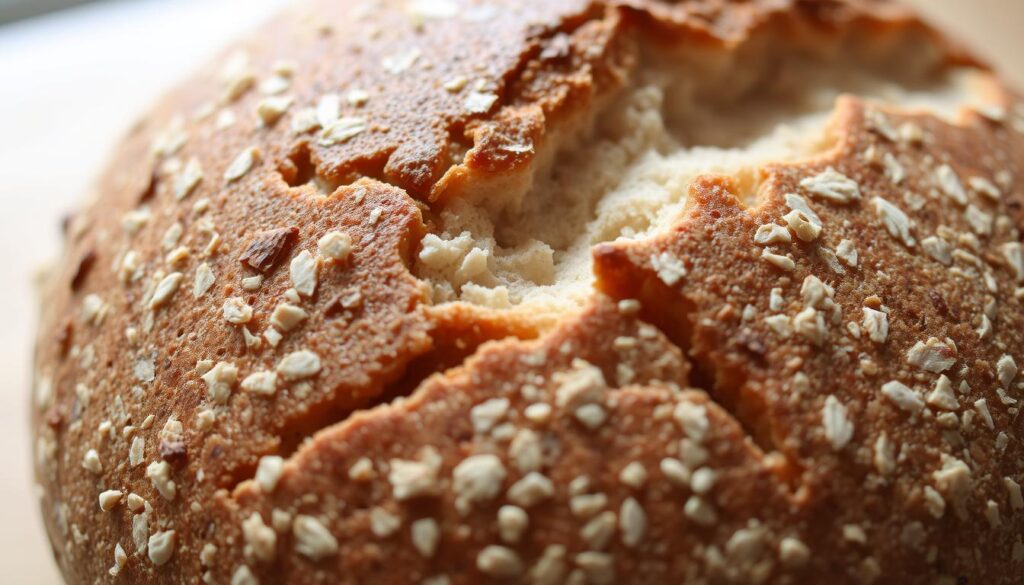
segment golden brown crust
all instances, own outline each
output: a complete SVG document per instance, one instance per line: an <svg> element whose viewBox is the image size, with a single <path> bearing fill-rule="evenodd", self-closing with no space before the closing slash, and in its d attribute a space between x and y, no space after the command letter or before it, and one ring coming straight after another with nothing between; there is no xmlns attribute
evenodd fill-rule
<svg viewBox="0 0 1024 585"><path fill-rule="evenodd" d="M1019 244L1018 201L1005 169L1020 168L1020 135L976 113L967 114L956 127L925 116L881 112L849 98L838 111L842 135L833 152L806 164L779 165L766 169L756 208L744 210L728 180L709 178L692 186L688 217L657 241L599 247L595 265L603 286L614 295L637 297L703 368L715 393L766 448L784 455L803 509L814 522L812 539L832 562L841 557L844 525L866 526L870 540L859 548L857 562L873 557L886 575L968 575L981 581L1000 581L1005 568L968 551L1001 550L1007 559L1019 554L1020 512L1005 478L1019 478L1019 431L1015 370L1001 383L997 363L1022 353L1019 275L1001 251ZM824 228L813 241L758 246L754 236L761 225L783 224L793 193L808 201ZM832 168L859 186L860 198L841 205L812 196L807 181ZM965 188L963 203L954 202L942 187L945 164L961 179L980 178L997 189L993 197ZM838 449L823 426L823 410L829 399L839 401L851 430ZM666 287L651 262L664 254L685 260L688 271L684 284ZM913 348L934 338L942 341L940 366L922 365ZM940 478L945 468L968 469L962 491L953 490ZM918 128L923 142L886 138L885 128ZM930 256L934 240L952 237L948 259ZM893 381L914 389L909 404L885 389ZM873 340L866 323L885 313L886 333ZM858 252L855 264L835 257L844 239ZM878 441L892 445L892 468L880 460ZM890 156L904 169L898 183L882 161ZM945 401L932 393L947 381L953 389ZM767 251L792 260L778 265L762 255ZM902 213L912 222L892 230L887 222L898 224ZM989 160L970 155L981 151L993 153ZM988 217L972 224L976 211Z"/></svg>
<svg viewBox="0 0 1024 585"><path fill-rule="evenodd" d="M570 554L587 550L572 527L557 512L568 508L570 495L562 488L581 475L591 478L588 493L615 493L619 468L637 459L656 466L656 454L680 434L670 416L672 406L685 397L670 389L675 380L685 380L687 368L677 348L667 343L652 327L621 317L606 299L541 343L505 342L485 346L461 368L426 382L411 399L354 417L344 426L319 434L290 461L273 495L264 495L255 484L244 484L235 498L217 501L226 508L225 518L247 517L255 510L270 521L274 510L321 517L339 541L339 551L314 569L353 582L415 582L451 571L454 582L472 583L487 578L473 567L474 556L467 554L499 541L497 515L502 502L500 497L481 498L466 509L457 504L453 468L471 457L493 454L500 458L506 479L498 481L501 488L511 486L532 471L542 473L559 490L550 497L538 497L531 509L531 533L550 535L550 542L565 544ZM607 370L596 374L608 384L595 389L610 421L595 433L574 419L570 407L555 408L549 419L523 414L530 405L554 403L559 373L574 372L573 361L589 364L608 364ZM396 481L388 482L397 460L426 461L437 457L435 492L400 500ZM308 558L281 558L267 576L282 582L315 582ZM441 536L435 554L418 553L407 526L421 519L437 519ZM373 532L369 516L376 510L385 510L400 520L402 529L383 537ZM231 563L221 556L212 571L224 581L237 566L253 562L243 556L234 556ZM473 408L489 401L507 401L490 420L474 423ZM747 457L740 440L722 441L722 460ZM304 494L330 494L333 502L345 502L343 515L328 501L296 506ZM350 471L364 458L373 462L372 480L350 479ZM530 545L526 538L519 552L523 561L541 556L545 541ZM653 410L663 409L660 433L652 430ZM658 497L668 509L676 506L673 494L663 493ZM615 349L615 339L633 339L635 347ZM281 535L283 551L294 546L291 535ZM541 459L535 463L524 452L536 448ZM615 510L622 503L610 497L607 508ZM658 436L658 448L649 454L652 436ZM704 403L706 398L686 395L693 402ZM665 525L664 536L680 532ZM739 452L727 458L725 451L735 449ZM509 446L529 442L531 448Z"/></svg>
<svg viewBox="0 0 1024 585"><path fill-rule="evenodd" d="M812 161L765 167L755 207L728 177L704 177L693 183L685 217L658 238L595 247L598 287L589 304L548 330L501 312L430 303L429 289L408 268L436 210L484 183L526 173L549 137L626 83L647 45L736 47L765 30L796 43L866 34L886 59L899 39L913 38L939 67L975 63L900 7L875 1L540 1L383 3L371 14L348 2L309 1L242 46L247 55L175 92L129 136L98 185L99 199L68 225L66 254L49 279L37 346L33 420L43 513L57 559L68 583L123 582L470 583L501 580L541 583L782 582L924 582L960 577L983 583L1013 582L1024 562L1016 363L1024 364L1021 222L1019 113L1013 97L995 88L1003 108L950 122L843 98L833 121L836 146ZM754 234L774 222L790 241L758 245ZM798 194L817 217L791 215Z"/></svg>

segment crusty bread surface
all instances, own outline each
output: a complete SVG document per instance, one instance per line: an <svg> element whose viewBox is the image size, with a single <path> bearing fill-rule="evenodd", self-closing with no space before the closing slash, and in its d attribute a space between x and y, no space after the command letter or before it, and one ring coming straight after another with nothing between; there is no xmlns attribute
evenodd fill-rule
<svg viewBox="0 0 1024 585"><path fill-rule="evenodd" d="M1024 380L1024 246L1024 104L983 64L894 2L862 0L380 0L309 0L295 5L175 91L134 127L98 181L92 200L66 222L64 252L43 283L32 402L35 480L54 554L67 583L350 584L1019 583L1024 572L1024 431L1018 418Z"/></svg>

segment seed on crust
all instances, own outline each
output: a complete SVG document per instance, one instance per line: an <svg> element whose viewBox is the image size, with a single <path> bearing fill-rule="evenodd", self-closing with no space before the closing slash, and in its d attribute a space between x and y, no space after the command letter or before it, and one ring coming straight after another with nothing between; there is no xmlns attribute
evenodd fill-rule
<svg viewBox="0 0 1024 585"><path fill-rule="evenodd" d="M352 248L352 239L348 234L336 231L332 231L324 235L318 242L318 247L321 255L327 258L340 262L346 260L350 255Z"/></svg>
<svg viewBox="0 0 1024 585"><path fill-rule="evenodd" d="M174 197L179 200L186 198L196 189L204 177L204 172L198 159L192 158L178 175L175 179L173 186Z"/></svg>
<svg viewBox="0 0 1024 585"><path fill-rule="evenodd" d="M826 436L834 451L840 451L849 443L853 436L854 427L849 418L847 408L833 396L829 395L826 399L822 412L823 425Z"/></svg>
<svg viewBox="0 0 1024 585"><path fill-rule="evenodd" d="M882 393L898 407L902 410L912 413L918 412L924 407L924 402L916 391L897 381L891 381L886 383L882 387Z"/></svg>
<svg viewBox="0 0 1024 585"><path fill-rule="evenodd" d="M301 350L292 353L284 357L277 365L277 373L281 375L284 380L289 381L299 380L311 377L316 375L321 372L322 367L320 357L314 352L307 350Z"/></svg>
<svg viewBox="0 0 1024 585"><path fill-rule="evenodd" d="M290 265L290 274L294 289L301 295L308 297L314 294L318 285L318 280L319 262L309 251L303 250L293 259Z"/></svg>
<svg viewBox="0 0 1024 585"><path fill-rule="evenodd" d="M295 539L295 548L298 553L314 561L318 561L337 554L339 547L338 541L318 518L306 515L297 515L293 523L293 535Z"/></svg>
<svg viewBox="0 0 1024 585"><path fill-rule="evenodd" d="M507 474L504 465L497 456L489 454L468 457L457 465L453 471L453 481L452 488L457 498L457 505L460 509L468 512L473 504L485 502L495 499L501 491Z"/></svg>
<svg viewBox="0 0 1024 585"><path fill-rule="evenodd" d="M832 168L828 168L816 175L801 180L800 186L813 195L832 203L844 204L861 199L860 189L857 182Z"/></svg>
<svg viewBox="0 0 1024 585"><path fill-rule="evenodd" d="M175 549L175 530L157 532L149 537L147 546L148 556L151 562L158 567L164 565L170 561L173 556Z"/></svg>
<svg viewBox="0 0 1024 585"><path fill-rule="evenodd" d="M229 323L235 325L241 325L249 322L253 316L253 309L245 300L239 297L233 297L226 300L223 306L223 315L225 320Z"/></svg>
<svg viewBox="0 0 1024 585"><path fill-rule="evenodd" d="M154 310L158 309L170 302L171 299L178 289L184 277L181 273L176 272L167 276L158 283L148 306Z"/></svg>
<svg viewBox="0 0 1024 585"><path fill-rule="evenodd" d="M107 490L100 493L99 498L99 505L101 509L106 512L112 510L121 500L123 496L123 492L116 490Z"/></svg>
<svg viewBox="0 0 1024 585"><path fill-rule="evenodd" d="M256 482L265 493L272 493L275 489L283 473L284 465L284 459L279 456L268 455L260 458L255 477Z"/></svg>
<svg viewBox="0 0 1024 585"><path fill-rule="evenodd" d="M476 565L481 572L490 577L500 579L508 579L520 575L523 571L523 565L517 553L509 548L496 545L492 545L483 549L477 556Z"/></svg>
<svg viewBox="0 0 1024 585"><path fill-rule="evenodd" d="M436 520L429 518L423 518L412 523L410 528L412 541L414 546L421 555L426 558L430 558L435 555L440 539L440 530Z"/></svg>
<svg viewBox="0 0 1024 585"><path fill-rule="evenodd" d="M226 182L231 183L243 178L259 161L260 157L260 152L258 148L251 147L242 151L231 163L224 172L224 178Z"/></svg>
<svg viewBox="0 0 1024 585"><path fill-rule="evenodd" d="M244 391L265 396L272 396L276 393L277 385L277 373L268 371L255 372L249 375L241 382L240 386Z"/></svg>

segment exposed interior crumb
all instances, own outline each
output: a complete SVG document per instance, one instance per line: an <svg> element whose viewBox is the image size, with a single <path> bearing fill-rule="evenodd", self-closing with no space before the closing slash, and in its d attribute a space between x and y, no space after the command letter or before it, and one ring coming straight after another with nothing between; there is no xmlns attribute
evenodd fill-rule
<svg viewBox="0 0 1024 585"><path fill-rule="evenodd" d="M704 51L646 57L622 90L595 109L592 118L574 121L554 130L538 151L537 161L517 179L497 185L480 185L449 202L436 219L436 229L424 239L414 272L432 284L435 303L464 302L493 309L520 309L533 320L554 319L580 306L592 288L591 247L602 242L646 237L668 228L683 210L691 180L702 174L732 175L750 204L757 197L760 167L766 163L798 161L827 151L834 143L829 124L838 97L846 93L906 110L932 113L951 121L961 108L982 100L980 74L971 70L935 71L928 57L909 50L900 62L884 63L852 44L824 54L796 51L787 55L756 55L756 46L730 53Z"/></svg>

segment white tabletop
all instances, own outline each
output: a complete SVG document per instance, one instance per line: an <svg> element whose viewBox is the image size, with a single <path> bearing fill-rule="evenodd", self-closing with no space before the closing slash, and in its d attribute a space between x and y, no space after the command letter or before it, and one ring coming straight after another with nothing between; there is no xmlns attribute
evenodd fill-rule
<svg viewBox="0 0 1024 585"><path fill-rule="evenodd" d="M110 148L155 97L242 30L250 28L288 0L122 0L89 5L52 16L0 28L0 207L0 304L6 316L0 331L0 371L7 371L0 395L0 538L0 581L22 585L58 583L37 517L37 505L32 493L26 421L31 338L36 306L30 282L33 269L58 252L60 213L72 207L103 161ZM1024 20L1024 0L915 0L986 53L1006 58L993 60L1024 87L1024 60L1016 27Z"/></svg>

